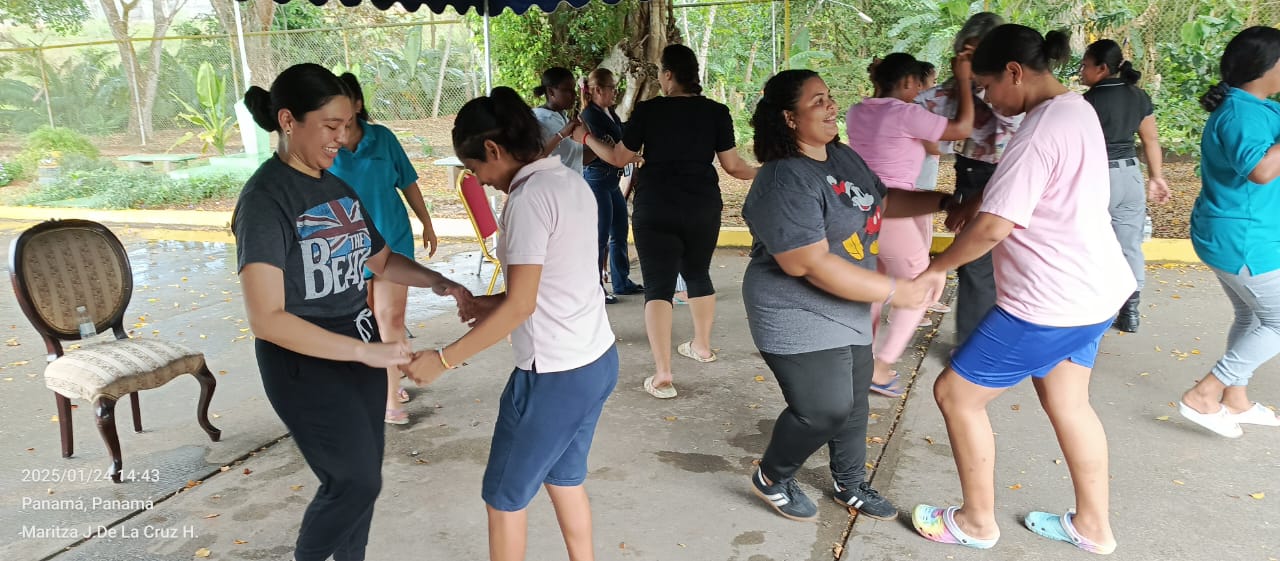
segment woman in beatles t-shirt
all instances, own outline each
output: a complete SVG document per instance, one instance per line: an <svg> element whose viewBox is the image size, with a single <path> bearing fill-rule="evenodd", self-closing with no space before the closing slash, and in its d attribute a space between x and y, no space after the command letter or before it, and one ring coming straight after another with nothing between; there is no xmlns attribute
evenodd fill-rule
<svg viewBox="0 0 1280 561"><path fill-rule="evenodd" d="M375 502L380 490L384 440L383 415L386 381L383 369L408 364L411 352L407 342L381 343L374 318L366 303L365 267L395 283L423 287L469 302L470 294L458 284L391 251L366 217L360 201L348 185L328 173L355 112L348 89L330 71L316 64L299 64L286 69L273 83L269 92L255 86L246 91L246 103L258 125L281 135L277 150L245 184L233 216L239 271L249 323L256 338L255 351L266 395L321 484L303 519L294 554L295 561L363 560Z"/></svg>

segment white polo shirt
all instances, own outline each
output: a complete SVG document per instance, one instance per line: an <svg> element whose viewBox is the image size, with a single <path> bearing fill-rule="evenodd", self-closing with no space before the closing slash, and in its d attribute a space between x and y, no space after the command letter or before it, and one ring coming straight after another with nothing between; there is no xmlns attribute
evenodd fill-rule
<svg viewBox="0 0 1280 561"><path fill-rule="evenodd" d="M587 365L605 353L616 342L606 314L597 260L597 211L595 197L581 175L564 166L558 157L552 156L525 165L515 176L502 214L497 252L506 277L511 265L542 265L535 312L511 334L516 368L547 373L566 371Z"/></svg>

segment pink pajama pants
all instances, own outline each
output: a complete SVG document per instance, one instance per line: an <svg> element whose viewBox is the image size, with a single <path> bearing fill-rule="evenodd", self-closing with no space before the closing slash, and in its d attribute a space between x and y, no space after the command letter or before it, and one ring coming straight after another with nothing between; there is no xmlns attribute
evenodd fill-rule
<svg viewBox="0 0 1280 561"><path fill-rule="evenodd" d="M930 262L929 254L933 231L932 214L917 217L884 219L879 237L878 271L898 279L912 279L924 272ZM889 325L884 329L877 329L883 303L874 303L872 308L873 330L876 336L873 348L875 359L891 364L898 361L911 341L927 309L923 308L913 309L893 308L889 315Z"/></svg>

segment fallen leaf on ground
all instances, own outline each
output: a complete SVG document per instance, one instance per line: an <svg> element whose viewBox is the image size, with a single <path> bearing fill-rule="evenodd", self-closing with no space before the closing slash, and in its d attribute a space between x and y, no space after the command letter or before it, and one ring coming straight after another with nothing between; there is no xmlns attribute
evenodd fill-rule
<svg viewBox="0 0 1280 561"><path fill-rule="evenodd" d="M1055 459L1054 462L1055 464L1059 465L1063 463L1063 460L1061 459Z"/></svg>
<svg viewBox="0 0 1280 561"><path fill-rule="evenodd" d="M220 472L225 472L230 470L230 466L223 466L220 468Z"/></svg>
<svg viewBox="0 0 1280 561"><path fill-rule="evenodd" d="M625 542L620 542L618 546L619 549L626 549L626 545Z"/></svg>
<svg viewBox="0 0 1280 561"><path fill-rule="evenodd" d="M8 346L15 347L20 346L20 344L16 338L11 338L6 341L6 345Z"/></svg>
<svg viewBox="0 0 1280 561"><path fill-rule="evenodd" d="M233 544L237 545L241 545L249 543L248 542L244 540L236 539L237 540L233 540Z"/></svg>
<svg viewBox="0 0 1280 561"><path fill-rule="evenodd" d="M758 375L753 378L757 382L762 382L765 380L764 376L760 375Z"/></svg>
<svg viewBox="0 0 1280 561"><path fill-rule="evenodd" d="M1258 493L1251 493L1249 496L1257 500L1261 500L1265 498L1265 493L1261 492L1256 492Z"/></svg>
<svg viewBox="0 0 1280 561"><path fill-rule="evenodd" d="M927 436L924 439L928 445L933 445L935 441L932 437Z"/></svg>
<svg viewBox="0 0 1280 561"><path fill-rule="evenodd" d="M877 436L867 438L867 442L873 444L882 444L886 441L884 438Z"/></svg>
<svg viewBox="0 0 1280 561"><path fill-rule="evenodd" d="M16 361L10 364L10 366L23 366L29 363L29 361L23 360L21 361Z"/></svg>
<svg viewBox="0 0 1280 561"><path fill-rule="evenodd" d="M1016 411L1020 411L1020 405L1018 404L1014 404L1012 405L1011 406L1011 410Z"/></svg>
<svg viewBox="0 0 1280 561"><path fill-rule="evenodd" d="M50 421L51 422L55 423L59 421L59 419L58 415L52 415Z"/></svg>
<svg viewBox="0 0 1280 561"><path fill-rule="evenodd" d="M211 551L207 548L200 548L194 552L195 557L203 558L207 558L211 556Z"/></svg>
<svg viewBox="0 0 1280 561"><path fill-rule="evenodd" d="M667 416L663 419L669 422L673 422L677 420L677 416Z"/></svg>
<svg viewBox="0 0 1280 561"><path fill-rule="evenodd" d="M836 543L833 548L833 554L836 559L841 557L844 549L844 545Z"/></svg>
<svg viewBox="0 0 1280 561"><path fill-rule="evenodd" d="M291 491L298 491L302 490L303 486L304 485L291 485L290 487Z"/></svg>
<svg viewBox="0 0 1280 561"><path fill-rule="evenodd" d="M1155 420L1160 421L1169 421L1170 417L1167 415L1163 415L1155 418Z"/></svg>
<svg viewBox="0 0 1280 561"><path fill-rule="evenodd" d="M220 516L220 513L212 513L214 514L209 514L203 517L206 519L211 519L216 518Z"/></svg>
<svg viewBox="0 0 1280 561"><path fill-rule="evenodd" d="M1183 481L1179 480L1173 480L1172 482L1177 485L1185 485L1185 483Z"/></svg>
<svg viewBox="0 0 1280 561"><path fill-rule="evenodd" d="M244 475L248 475L252 473L252 470L248 468L244 468L243 473Z"/></svg>
<svg viewBox="0 0 1280 561"><path fill-rule="evenodd" d="M1012 490L1018 490L1022 488L1022 484L1015 484L1008 487L1008 488Z"/></svg>

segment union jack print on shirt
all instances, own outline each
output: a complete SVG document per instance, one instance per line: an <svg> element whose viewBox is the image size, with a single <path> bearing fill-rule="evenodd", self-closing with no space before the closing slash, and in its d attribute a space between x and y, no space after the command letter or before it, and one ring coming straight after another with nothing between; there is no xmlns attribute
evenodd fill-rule
<svg viewBox="0 0 1280 561"><path fill-rule="evenodd" d="M296 223L302 255L306 292L306 299L310 300L344 292L349 288L364 289L363 267L370 254L372 240L359 201L350 197L343 197L311 208L298 216Z"/></svg>

